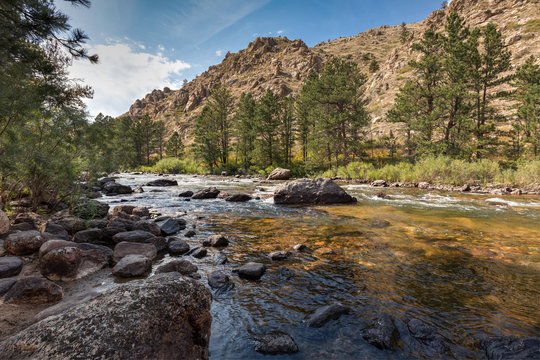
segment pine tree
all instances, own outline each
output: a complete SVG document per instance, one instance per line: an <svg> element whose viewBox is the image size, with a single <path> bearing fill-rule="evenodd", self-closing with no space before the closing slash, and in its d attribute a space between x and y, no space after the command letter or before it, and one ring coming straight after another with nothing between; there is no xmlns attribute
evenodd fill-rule
<svg viewBox="0 0 540 360"><path fill-rule="evenodd" d="M221 138L219 125L215 120L215 114L213 114L213 108L206 104L202 110L201 114L196 118L195 125L195 137L194 141L196 146L195 149L196 154L212 172L215 167L217 167L221 157L221 151L220 144Z"/></svg>
<svg viewBox="0 0 540 360"><path fill-rule="evenodd" d="M165 124L162 120L159 120L154 122L153 121L154 140L153 138L154 144L154 149L158 152L160 160L163 158L163 154L165 146L165 139L167 131Z"/></svg>
<svg viewBox="0 0 540 360"><path fill-rule="evenodd" d="M292 160L292 149L294 145L294 125L295 121L294 116L294 101L292 97L288 97L283 99L282 98L281 110L281 118L280 135L282 156L283 160L287 165L291 164Z"/></svg>
<svg viewBox="0 0 540 360"><path fill-rule="evenodd" d="M251 93L242 93L240 98L234 118L235 132L237 139L237 153L242 164L245 170L248 170L252 164L253 160L255 145L255 140L257 136L255 120L255 115L256 103Z"/></svg>
<svg viewBox="0 0 540 360"><path fill-rule="evenodd" d="M407 43L409 40L410 34L409 30L408 30L405 22L402 22L401 27L400 38L400 42L403 44Z"/></svg>
<svg viewBox="0 0 540 360"><path fill-rule="evenodd" d="M526 141L532 145L534 157L538 157L538 149L540 145L540 66L535 63L535 58L532 54L521 67L517 69L512 84L516 89L512 96L513 100L516 101L516 113L517 121L513 124L519 140L520 134L523 134ZM517 151L519 155L522 150L518 142Z"/></svg>
<svg viewBox="0 0 540 360"><path fill-rule="evenodd" d="M168 140L165 149L165 153L170 157L178 158L182 158L184 151L184 146L181 138L177 131L174 131L173 133Z"/></svg>
<svg viewBox="0 0 540 360"><path fill-rule="evenodd" d="M230 147L231 124L230 124L232 112L234 108L234 99L228 89L222 85L218 85L213 91L210 100L209 105L212 109L211 114L219 130L219 137L220 159L222 164L226 164L228 160Z"/></svg>
<svg viewBox="0 0 540 360"><path fill-rule="evenodd" d="M266 166L272 165L277 159L278 154L277 149L279 142L277 137L279 130L280 120L279 116L280 108L280 104L279 97L273 93L273 91L269 89L261 99L257 105L255 111L255 117L256 121L255 126L258 137L256 144L258 156L262 164Z"/></svg>

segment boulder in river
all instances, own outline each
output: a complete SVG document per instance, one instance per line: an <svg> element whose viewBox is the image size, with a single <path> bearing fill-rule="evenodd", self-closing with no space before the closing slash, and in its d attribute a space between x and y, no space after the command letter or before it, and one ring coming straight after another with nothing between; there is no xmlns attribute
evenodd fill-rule
<svg viewBox="0 0 540 360"><path fill-rule="evenodd" d="M182 219L169 218L165 220L157 223L161 230L161 233L165 236L167 236L175 234L181 230L184 230L186 227L186 220Z"/></svg>
<svg viewBox="0 0 540 360"><path fill-rule="evenodd" d="M80 231L74 234L73 241L79 243L85 243L100 244L104 243L103 238L103 233L102 229L99 229L95 228L93 229L89 229Z"/></svg>
<svg viewBox="0 0 540 360"><path fill-rule="evenodd" d="M213 270L208 276L208 282L209 286L213 289L222 289L234 287L234 284L231 283L228 276L222 271L220 270Z"/></svg>
<svg viewBox="0 0 540 360"><path fill-rule="evenodd" d="M159 225L153 222L143 220L136 222L133 226L133 230L141 230L146 231L153 234L155 236L160 236L162 232L161 229Z"/></svg>
<svg viewBox="0 0 540 360"><path fill-rule="evenodd" d="M207 250L203 247L199 246L199 247L192 248L187 254L188 255L190 255L195 258L202 258L206 256L207 256Z"/></svg>
<svg viewBox="0 0 540 360"><path fill-rule="evenodd" d="M30 359L76 359L97 358L106 359L207 359L210 334L211 317L210 312L211 294L203 285L191 279L179 277L174 274L161 274L146 280L135 281L116 287L101 294L86 302L76 305L59 315L37 323L0 343L0 353L7 358Z"/></svg>
<svg viewBox="0 0 540 360"><path fill-rule="evenodd" d="M249 195L244 193L236 193L238 194L233 194L225 198L225 201L232 202L246 202L251 200L253 198Z"/></svg>
<svg viewBox="0 0 540 360"><path fill-rule="evenodd" d="M15 255L27 255L38 252L41 245L54 236L46 233L41 233L35 230L30 230L10 234L4 241L4 247L8 253Z"/></svg>
<svg viewBox="0 0 540 360"><path fill-rule="evenodd" d="M252 262L250 262L234 270L233 271L238 273L239 277L250 280L257 280L261 278L266 271L266 267L264 264Z"/></svg>
<svg viewBox="0 0 540 360"><path fill-rule="evenodd" d="M119 184L114 182L108 182L103 186L103 190L106 194L110 195L115 194L131 194L133 191L130 186L124 185Z"/></svg>
<svg viewBox="0 0 540 360"><path fill-rule="evenodd" d="M229 242L229 240L225 237L221 235L212 235L202 241L203 246L212 247L223 247L228 246Z"/></svg>
<svg viewBox="0 0 540 360"><path fill-rule="evenodd" d="M179 273L182 275L191 275L198 272L198 267L187 260L183 259L176 259L158 267L155 274L174 272Z"/></svg>
<svg viewBox="0 0 540 360"><path fill-rule="evenodd" d="M183 240L176 238L173 237L168 240L168 250L171 255L182 255L186 253L190 250L190 247L188 243Z"/></svg>
<svg viewBox="0 0 540 360"><path fill-rule="evenodd" d="M278 167L271 172L268 177L267 180L286 180L290 179L291 175L291 170L283 168Z"/></svg>
<svg viewBox="0 0 540 360"><path fill-rule="evenodd" d="M220 191L214 187L210 187L199 191L193 194L191 198L194 199L213 199L217 197L219 195Z"/></svg>
<svg viewBox="0 0 540 360"><path fill-rule="evenodd" d="M277 204L321 204L344 203L349 203L356 202L355 198L347 194L343 189L330 179L317 178L319 179L300 179L284 183L277 188L274 193L274 202Z"/></svg>
<svg viewBox="0 0 540 360"><path fill-rule="evenodd" d="M335 304L330 305L318 308L307 320L308 326L310 327L319 328L323 326L327 323L332 320L337 320L341 315L349 313L350 309L336 302Z"/></svg>
<svg viewBox="0 0 540 360"><path fill-rule="evenodd" d="M272 260L277 261L281 261L286 260L291 256L291 252L287 251L276 251L272 252L268 255Z"/></svg>
<svg viewBox="0 0 540 360"><path fill-rule="evenodd" d="M178 184L178 182L176 180L172 179L158 179L156 180L151 181L147 183L146 182L146 186L156 186L160 187L173 186L177 186Z"/></svg>
<svg viewBox="0 0 540 360"><path fill-rule="evenodd" d="M9 257L0 257L0 278L5 278L17 276L21 271L23 266L23 262L20 258L8 256Z"/></svg>
<svg viewBox="0 0 540 360"><path fill-rule="evenodd" d="M49 240L41 246L39 253L39 267L41 274L50 280L59 281L70 281L82 278L107 266L110 262L113 253L112 250L104 246L86 243L77 243L61 240Z"/></svg>
<svg viewBox="0 0 540 360"><path fill-rule="evenodd" d="M8 217L4 211L0 210L0 235L6 234L9 231L10 227L10 222Z"/></svg>
<svg viewBox="0 0 540 360"><path fill-rule="evenodd" d="M256 351L265 354L288 354L295 353L299 351L299 349L297 345L289 334L283 332L275 331L266 334L258 340L258 342L255 348Z"/></svg>
<svg viewBox="0 0 540 360"><path fill-rule="evenodd" d="M138 277L146 275L151 271L152 265L152 260L142 255L127 255L121 259L114 267L112 271L113 275L127 278L134 277Z"/></svg>
<svg viewBox="0 0 540 360"><path fill-rule="evenodd" d="M179 197L184 197L189 198L194 194L193 191L187 190L188 191L184 191L178 194Z"/></svg>
<svg viewBox="0 0 540 360"><path fill-rule="evenodd" d="M6 294L4 298L4 303L27 304L40 304L60 301L63 297L63 292L62 288L53 282L41 277L27 277L19 279L15 284L13 284ZM0 345L0 354L6 355L2 350Z"/></svg>
<svg viewBox="0 0 540 360"><path fill-rule="evenodd" d="M123 257L130 255L143 255L151 260L155 259L157 255L157 251L156 247L152 244L142 243L124 242L120 242L115 246L112 260L114 264L118 263Z"/></svg>
<svg viewBox="0 0 540 360"><path fill-rule="evenodd" d="M373 345L380 349L392 349L396 347L399 340L399 333L392 318L387 313L380 313L377 317L367 328L362 331L362 335L365 340L372 345Z"/></svg>
<svg viewBox="0 0 540 360"><path fill-rule="evenodd" d="M118 233L111 238L115 243L126 242L131 242L146 243L148 239L155 237L153 234L146 231L140 230L131 230L133 231L122 232Z"/></svg>

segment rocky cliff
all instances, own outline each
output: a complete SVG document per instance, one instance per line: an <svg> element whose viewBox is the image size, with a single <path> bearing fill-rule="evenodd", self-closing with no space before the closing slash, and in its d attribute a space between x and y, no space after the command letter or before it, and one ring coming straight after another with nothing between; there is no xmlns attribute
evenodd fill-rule
<svg viewBox="0 0 540 360"><path fill-rule="evenodd" d="M372 132L375 137L388 131L397 125L385 122L385 114L390 108L399 89L412 74L408 62L418 55L410 50L410 46L429 27L439 30L444 27L446 15L455 11L465 18L469 26L483 26L490 22L496 24L506 39L508 47L512 54L513 69L524 62L531 53L540 58L540 0L453 0L447 9L434 11L424 21L406 25L410 34L409 41L404 43L400 41L401 26L384 26L366 31L351 37L344 37L318 44L310 48L301 40L290 40L285 37L258 38L249 44L247 48L235 53L228 53L220 64L213 66L178 90L165 89L153 91L142 99L136 100L126 114L138 119L147 113L155 120L165 120L170 130L180 130L189 142L195 118L217 84L225 84L237 98L244 92L252 92L257 98L270 89L282 96L298 94L304 80L310 72L319 70L330 57L339 57L357 62L361 71L367 75L366 94L370 99L368 107L372 120ZM379 63L380 69L373 73L369 73L369 64L374 58ZM501 102L497 105L507 113L507 103Z"/></svg>

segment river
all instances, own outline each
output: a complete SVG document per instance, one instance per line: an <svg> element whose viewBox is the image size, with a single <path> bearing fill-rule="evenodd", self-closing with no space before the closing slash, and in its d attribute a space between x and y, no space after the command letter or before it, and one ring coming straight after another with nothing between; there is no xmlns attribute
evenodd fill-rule
<svg viewBox="0 0 540 360"><path fill-rule="evenodd" d="M254 351L255 338L269 331L284 331L292 336L301 350L296 354L275 356L275 359L377 359L432 358L408 334L407 323L410 319L419 319L434 327L450 348L450 356L457 358L484 358L484 353L477 343L482 337L504 335L539 336L540 330L540 196L501 196L453 193L401 188L377 188L361 185L342 184L345 190L359 201L351 205L296 207L274 205L270 196L278 183L262 183L256 179L176 175L179 186L158 188L146 187L142 194L101 198L110 205L127 204L146 206L165 215L184 215L190 227L196 226L197 236L185 240L193 246L211 234L222 234L230 238L231 244L221 251L229 260L227 264L217 266L211 261L218 250L211 249L208 257L190 260L198 266L204 283L210 270L220 269L228 273L235 287L232 291L215 294L211 310L213 319L210 344L210 357L214 359L255 359L266 357ZM398 350L379 350L362 339L361 331L378 312L385 312L392 316L401 336ZM263 198L245 203L230 203L220 199L187 201L177 196L180 191L201 189L212 185L227 193L244 192ZM318 307L338 302L351 308L352 312L318 329L307 327L303 320ZM260 281L246 281L231 273L232 269L250 261L262 262L269 268ZM282 262L271 261L267 255L274 250L288 250L299 242L311 249ZM121 174L116 182L134 186L159 178L152 175ZM384 199L377 196L381 191L388 195ZM171 258L167 255L159 261L166 262Z"/></svg>

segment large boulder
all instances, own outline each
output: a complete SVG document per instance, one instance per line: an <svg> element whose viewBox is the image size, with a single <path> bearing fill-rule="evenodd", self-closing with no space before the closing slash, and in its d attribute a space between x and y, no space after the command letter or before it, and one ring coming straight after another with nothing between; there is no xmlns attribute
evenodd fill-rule
<svg viewBox="0 0 540 360"><path fill-rule="evenodd" d="M528 337L524 338L508 336L507 337L488 338L483 340L482 344L488 359L540 359L540 337Z"/></svg>
<svg viewBox="0 0 540 360"><path fill-rule="evenodd" d="M34 230L30 230L10 234L5 240L4 247L8 253L15 255L27 255L32 254L39 251L39 249L43 243L52 238L51 234L44 233Z"/></svg>
<svg viewBox="0 0 540 360"><path fill-rule="evenodd" d="M45 229L45 232L52 234L53 234L56 239L69 240L70 240L70 237L68 233L64 227L60 225L51 222L47 222Z"/></svg>
<svg viewBox="0 0 540 360"><path fill-rule="evenodd" d="M299 351L299 349L297 345L289 334L277 331L275 332L271 332L266 334L258 340L258 342L255 348L256 351L265 354L288 354L295 353Z"/></svg>
<svg viewBox="0 0 540 360"><path fill-rule="evenodd" d="M168 240L168 250L171 255L182 255L186 253L190 250L190 247L188 243L183 240L176 238L173 237Z"/></svg>
<svg viewBox="0 0 540 360"><path fill-rule="evenodd" d="M286 180L290 179L291 175L291 170L278 167L271 172L268 177L267 180Z"/></svg>
<svg viewBox="0 0 540 360"><path fill-rule="evenodd" d="M131 188L131 187L113 182L108 182L103 186L103 190L106 194L110 195L115 194L130 194L133 192Z"/></svg>
<svg viewBox="0 0 540 360"><path fill-rule="evenodd" d="M274 204L321 204L344 203L349 203L356 202L355 198L347 194L343 189L330 179L317 178L319 179L300 179L285 183L276 188L274 195Z"/></svg>
<svg viewBox="0 0 540 360"><path fill-rule="evenodd" d="M250 262L232 271L238 273L239 277L250 280L259 280L266 271L266 267L264 264L252 262Z"/></svg>
<svg viewBox="0 0 540 360"><path fill-rule="evenodd" d="M100 270L109 264L112 256L112 250L104 246L85 243L76 243L60 240L50 240L43 244L40 249L39 256L39 266L41 274L50 280L59 281L70 281L82 278L90 274Z"/></svg>
<svg viewBox="0 0 540 360"><path fill-rule="evenodd" d="M151 260L155 259L157 255L157 251L156 247L152 244L141 243L125 242L121 242L116 245L114 249L113 257L112 261L116 264L124 257L130 255L143 255Z"/></svg>
<svg viewBox="0 0 540 360"><path fill-rule="evenodd" d="M225 198L225 201L232 202L246 202L252 199L253 198L249 195L244 193L238 193L229 196Z"/></svg>
<svg viewBox="0 0 540 360"><path fill-rule="evenodd" d="M146 186L155 186L159 187L172 186L177 186L178 184L178 182L176 180L172 179L158 179L156 180L151 181L147 183L146 182Z"/></svg>
<svg viewBox="0 0 540 360"><path fill-rule="evenodd" d="M8 217L4 211L0 210L0 235L6 234L9 231L10 227L10 222Z"/></svg>
<svg viewBox="0 0 540 360"><path fill-rule="evenodd" d="M183 219L168 218L168 219L158 222L157 224L161 230L161 233L166 236L172 235L175 234L181 230L184 230L186 227L186 221Z"/></svg>
<svg viewBox="0 0 540 360"><path fill-rule="evenodd" d="M62 288L53 282L44 278L36 277L27 277L18 280L15 284L13 284L4 297L4 303L27 304L40 304L60 301L63 297L63 292ZM0 354L5 355L0 346Z"/></svg>
<svg viewBox="0 0 540 360"><path fill-rule="evenodd" d="M219 195L220 191L214 187L210 187L199 191L195 193L190 197L193 199L213 199L217 197Z"/></svg>
<svg viewBox="0 0 540 360"><path fill-rule="evenodd" d="M120 260L114 267L111 272L116 276L129 278L132 277L139 277L147 275L151 271L152 265L152 260L142 255L127 255Z"/></svg>
<svg viewBox="0 0 540 360"><path fill-rule="evenodd" d="M77 243L86 243L99 244L106 243L108 242L103 240L103 230L94 228L95 229L91 229L83 230L81 231L76 233L73 238L73 241Z"/></svg>
<svg viewBox="0 0 540 360"><path fill-rule="evenodd" d="M86 223L84 220L77 217L71 216L66 216L54 221L57 224L63 227L68 233L73 235L75 233L86 229Z"/></svg>
<svg viewBox="0 0 540 360"><path fill-rule="evenodd" d="M140 230L135 230L131 231L121 232L113 236L112 239L115 243L127 242L147 243L147 240L155 237L153 234L146 231Z"/></svg>
<svg viewBox="0 0 540 360"><path fill-rule="evenodd" d="M23 262L20 258L16 257L0 257L0 278L6 278L16 276L21 272L23 266Z"/></svg>
<svg viewBox="0 0 540 360"><path fill-rule="evenodd" d="M172 273L158 275L149 279L131 282L107 291L86 302L76 305L59 315L37 323L0 343L0 352L4 358L30 359L83 359L87 358L104 359L207 359L211 320L210 310L211 294L203 285L191 279Z"/></svg>
<svg viewBox="0 0 540 360"><path fill-rule="evenodd" d="M160 236L162 232L160 226L156 223L143 220L136 222L133 226L133 230L142 230L151 233L156 236Z"/></svg>
<svg viewBox="0 0 540 360"><path fill-rule="evenodd" d="M176 272L182 275L191 275L198 272L198 267L187 260L181 259L175 259L157 268L156 274L163 273Z"/></svg>
<svg viewBox="0 0 540 360"><path fill-rule="evenodd" d="M362 331L363 338L369 343L380 349L391 349L396 347L399 340L399 333L392 318L387 313L380 313L377 317L367 328Z"/></svg>

